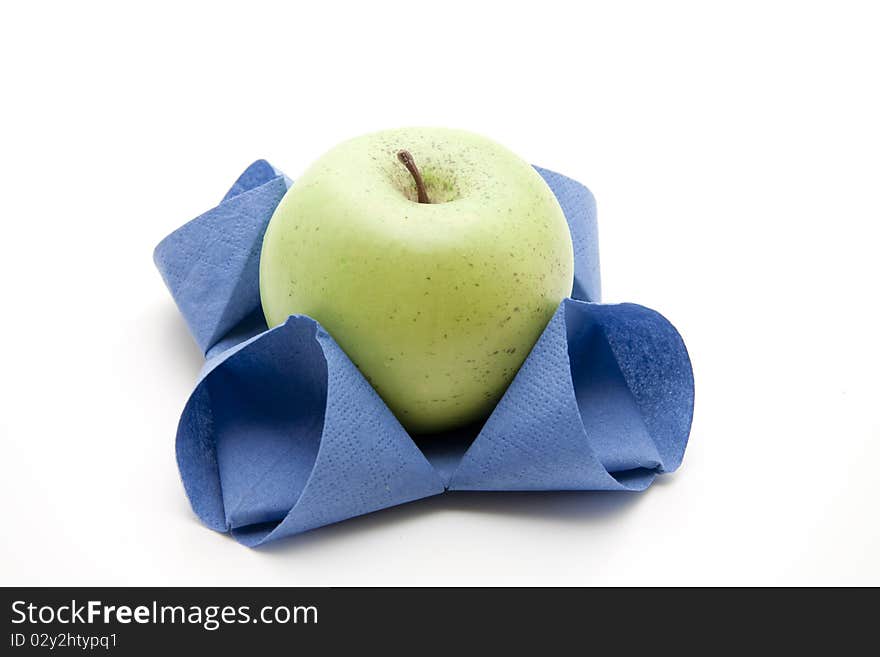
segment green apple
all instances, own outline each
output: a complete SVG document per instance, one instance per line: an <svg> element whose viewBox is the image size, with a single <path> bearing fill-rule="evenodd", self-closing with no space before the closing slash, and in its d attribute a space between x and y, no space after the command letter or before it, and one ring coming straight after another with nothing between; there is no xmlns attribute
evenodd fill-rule
<svg viewBox="0 0 880 657"><path fill-rule="evenodd" d="M344 142L320 158L293 185L274 212L264 238L260 264L260 289L263 308L269 327L283 323L290 314L306 314L319 321L337 341L407 429L415 433L444 431L486 417L497 403L563 298L570 294L573 282L573 248L565 217L551 189L527 162L486 137L458 130L433 128L410 128L373 133Z"/></svg>

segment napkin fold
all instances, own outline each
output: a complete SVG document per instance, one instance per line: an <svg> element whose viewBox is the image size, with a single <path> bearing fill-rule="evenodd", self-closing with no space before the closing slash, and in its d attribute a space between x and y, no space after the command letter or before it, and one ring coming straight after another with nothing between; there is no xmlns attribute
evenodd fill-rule
<svg viewBox="0 0 880 657"><path fill-rule="evenodd" d="M689 435L695 389L687 349L674 327L657 312L635 304L601 304L595 202L587 187L558 173L535 167L556 195L568 221L574 247L575 271L572 298L564 300L487 422L442 436L411 437L321 324L306 316L291 316L284 325L267 330L259 299L259 258L263 235L273 211L293 182L263 159L247 168L217 206L166 237L155 249L154 260L206 361L180 419L175 446L181 477L194 511L206 525L251 546L399 504L454 490L644 490L657 475L674 470L681 462Z"/></svg>
<svg viewBox="0 0 880 657"><path fill-rule="evenodd" d="M197 343L206 353L242 322L260 310L259 283L259 260L264 233L274 210L291 184L290 180L264 160L258 160L246 169L227 193L219 205L189 222L163 239L154 251L154 261Z"/></svg>
<svg viewBox="0 0 880 657"><path fill-rule="evenodd" d="M210 528L231 532L241 542L252 545L416 499L444 492L443 482L381 399L325 330L311 318L293 315L287 322L227 351L201 378L183 413L177 440L177 456L184 484L196 513Z"/></svg>
<svg viewBox="0 0 880 657"><path fill-rule="evenodd" d="M635 304L606 305L568 300L563 301L498 405L452 475L449 490L644 490L658 474L676 469L681 462L689 431L693 406L693 377L685 345L672 325L655 311Z"/></svg>

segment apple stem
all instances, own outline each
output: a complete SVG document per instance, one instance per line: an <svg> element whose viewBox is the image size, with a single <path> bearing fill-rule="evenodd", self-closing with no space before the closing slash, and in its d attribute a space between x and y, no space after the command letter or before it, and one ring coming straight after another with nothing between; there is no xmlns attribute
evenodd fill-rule
<svg viewBox="0 0 880 657"><path fill-rule="evenodd" d="M421 174L411 154L406 150L400 150L397 154L398 159L407 169L412 176L415 182L417 190L419 203L429 204L430 202Z"/></svg>

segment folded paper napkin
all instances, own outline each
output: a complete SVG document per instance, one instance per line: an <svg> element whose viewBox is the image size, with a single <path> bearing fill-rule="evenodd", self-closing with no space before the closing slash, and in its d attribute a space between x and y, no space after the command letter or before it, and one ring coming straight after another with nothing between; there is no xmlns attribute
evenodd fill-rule
<svg viewBox="0 0 880 657"><path fill-rule="evenodd" d="M535 167L557 196L569 224L575 253L575 280L571 298L564 300L491 416L483 425L431 437L411 437L325 329L313 318L292 315L285 324L267 330L259 301L259 260L263 234L274 210L293 182L262 159L249 166L217 206L166 237L155 249L154 260L195 339L207 360L180 419L176 442L178 465L192 508L205 524L251 546L413 500L456 490L644 490L657 475L676 469L682 460L690 429L694 395L692 372L685 345L673 326L656 312L635 304L601 304L595 202L589 189L562 175Z"/></svg>

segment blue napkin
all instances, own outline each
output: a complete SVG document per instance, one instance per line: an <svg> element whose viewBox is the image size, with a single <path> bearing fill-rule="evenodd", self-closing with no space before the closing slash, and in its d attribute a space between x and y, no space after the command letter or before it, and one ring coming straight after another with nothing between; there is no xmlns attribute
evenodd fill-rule
<svg viewBox="0 0 880 657"><path fill-rule="evenodd" d="M561 174L535 167L556 195L568 221L574 246L575 272L572 297L563 301L497 407L485 423L437 436L410 436L326 330L308 316L291 316L284 325L267 330L259 299L259 257L264 232L274 209L293 182L263 159L249 166L216 207L183 226L157 245L153 258L206 361L180 420L175 444L182 481L194 511L206 525L252 546L370 512L453 490L643 490L660 474L676 469L683 458L693 412L694 382L686 347L674 327L658 313L637 304L600 304L600 289L595 202L588 188Z"/></svg>

